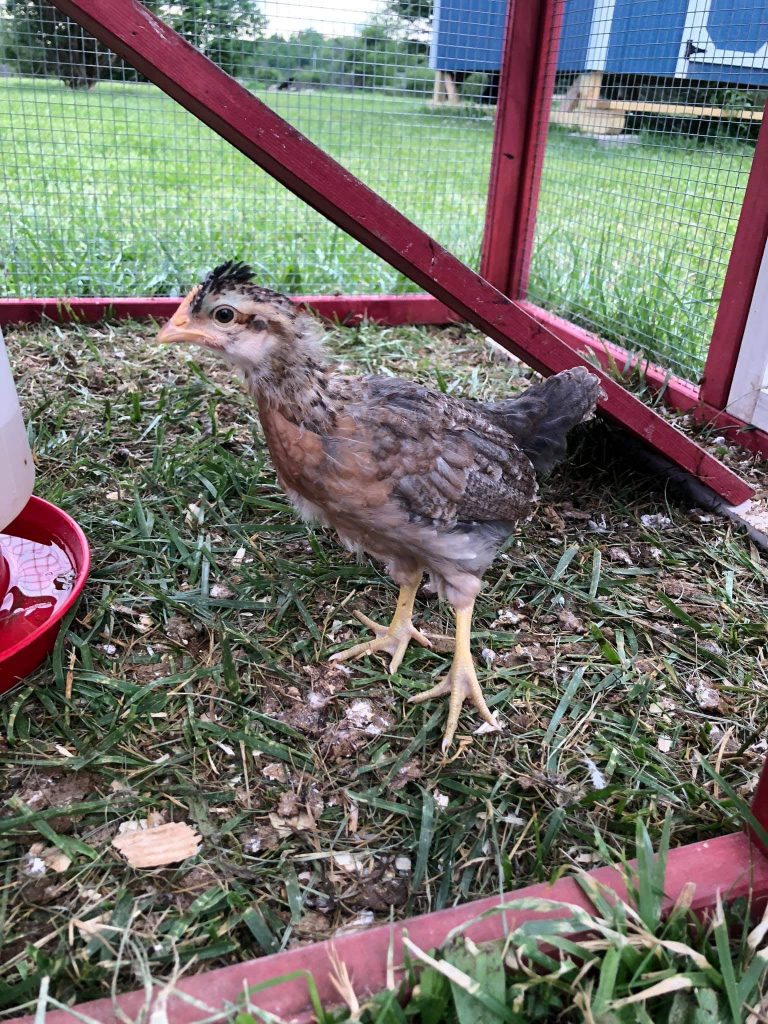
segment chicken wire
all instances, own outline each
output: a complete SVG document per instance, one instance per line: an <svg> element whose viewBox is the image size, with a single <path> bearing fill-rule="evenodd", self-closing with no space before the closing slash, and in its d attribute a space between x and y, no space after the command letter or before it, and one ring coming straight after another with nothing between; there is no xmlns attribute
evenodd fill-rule
<svg viewBox="0 0 768 1024"><path fill-rule="evenodd" d="M263 284L293 293L385 293L417 290L409 281L318 215L51 6L46 0L0 0L3 47L0 59L0 133L4 141L0 166L5 209L0 217L0 290L5 296L178 294L212 264L227 258L244 258L255 266ZM278 0L158 0L148 5L267 104L471 265L478 266L493 136L492 109L483 93L492 77L481 74L463 76L461 102L433 104L435 73L429 66L431 5L389 0L318 0L311 4ZM491 0L498 23L503 23L505 0ZM475 63L487 34L472 44ZM451 15L443 11L443 28L451 27Z"/></svg>
<svg viewBox="0 0 768 1024"><path fill-rule="evenodd" d="M543 171L536 223L529 219L529 234L534 234L527 298L693 381L703 369L742 203L768 87L768 2L760 0L568 0L559 43L550 40L548 58L556 73L555 95L548 123L539 125L538 145L543 151Z"/></svg>

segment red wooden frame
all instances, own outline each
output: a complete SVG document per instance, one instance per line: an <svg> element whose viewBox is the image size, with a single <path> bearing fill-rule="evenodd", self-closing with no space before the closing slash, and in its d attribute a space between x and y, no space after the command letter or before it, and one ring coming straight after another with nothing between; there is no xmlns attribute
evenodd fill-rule
<svg viewBox="0 0 768 1024"><path fill-rule="evenodd" d="M538 196L544 152L541 129L546 130L554 85L556 62L553 56L557 51L564 10L563 0L542 0L538 3L516 2L509 3L506 21L494 143L492 156L481 263L481 275L510 298L519 298L525 294L533 240L533 219Z"/></svg>
<svg viewBox="0 0 768 1024"><path fill-rule="evenodd" d="M726 410L735 369L761 263L768 239L768 102L765 107L743 205L730 258L701 384L701 394L703 401L720 410Z"/></svg>
<svg viewBox="0 0 768 1024"><path fill-rule="evenodd" d="M60 322L96 322L108 317L140 319L149 318L164 319L170 317L178 307L180 299L171 297L127 298L54 298L0 299L0 327L18 323L38 323L43 317ZM450 309L428 294L405 294L401 295L348 295L298 296L295 301L311 309L321 316L349 326L366 318L385 325L429 325L448 324L459 319Z"/></svg>
<svg viewBox="0 0 768 1024"><path fill-rule="evenodd" d="M574 879L566 876L553 884L540 884L355 934L183 978L174 988L216 1010L238 1002L247 986L255 986L295 972L311 972L324 1006L339 1004L339 996L332 980L335 973L334 962L345 963L358 998L385 990L392 976L398 983L402 978L404 932L418 948L426 951L441 947L459 927L476 942L500 940L525 921L566 916L555 912L520 911L490 914L492 910L519 898L546 899L569 903L591 912L592 905ZM690 882L695 885L691 906L694 913L707 914L720 898L726 902L748 897L758 910L768 897L768 851L746 831L673 849L668 857L664 889L664 909L669 912ZM314 1019L305 978L295 977L251 996L252 1004L295 1024L307 1024ZM118 996L116 1000L102 999L74 1006L77 1013L101 1024L117 1024L139 1018L147 1000L144 990ZM201 1008L172 995L164 1009L172 1024L192 1024L209 1015ZM753 801L752 813L760 824L768 828L768 762L765 762ZM627 900L626 883L615 868L601 868L589 872L589 878ZM65 1011L48 1011L45 1024L73 1024L74 1016ZM8 1024L33 1024L34 1017L13 1018Z"/></svg>
<svg viewBox="0 0 768 1024"><path fill-rule="evenodd" d="M556 372L586 362L563 341L457 259L185 41L135 0L55 0L56 6L81 25L298 196L457 313L544 374ZM728 500L738 505L755 492L741 479L603 373L603 386L607 396L600 409Z"/></svg>
<svg viewBox="0 0 768 1024"><path fill-rule="evenodd" d="M610 360L612 350L600 340L526 303L510 301L463 265L184 42L133 0L54 0L58 6L294 192L435 296L309 298L304 300L326 316L357 317L365 309L375 318L420 323L459 315L544 372L553 372L583 362L571 346L582 345ZM177 988L210 1004L237 1000L244 987L299 969L313 971L322 1000L335 1003L332 954L347 964L359 996L386 986L390 947L394 965L402 962L402 932L424 949L442 944L452 930L511 899L525 896L567 901L589 909L589 903L573 880L566 878L394 925L183 979ZM696 881L693 910L707 911L718 897L768 899L768 856L748 835L739 833L677 849L669 855L664 904L671 908L687 882ZM735 504L753 493L741 480L606 377L605 411ZM514 196L514 215L493 229L519 242L523 215L535 200L539 167L529 128L518 135L525 165L523 171L506 176L503 145L498 145L492 204L497 213ZM8 322L62 314L97 319L109 307L126 315L166 315L178 300L84 300L71 300L69 311L58 300L7 300L0 304L0 315ZM297 979L263 992L253 1001L274 1013L306 1021L311 1017L305 983ZM540 915L528 912L514 916L496 914L472 925L468 933L477 941L503 937L505 928ZM506 266L487 265L496 282L515 289L524 281L527 256L523 247ZM546 94L548 67L530 60L520 72L516 102L539 87ZM554 29L554 4L547 0L540 18L520 10L518 22L540 39ZM768 768L764 768L752 808L758 821L768 826ZM200 1019L204 1012L172 997L167 1014L177 1024ZM96 1021L117 1020L111 1001L103 1000L76 1008ZM614 869L598 869L590 877L625 896L624 881ZM142 1007L144 993L130 993L117 999L121 1011L131 1017ZM688 397L685 382L665 383L681 401L696 400L695 388ZM48 1013L47 1024L71 1024L70 1014ZM514 106L509 106L502 135L513 130Z"/></svg>

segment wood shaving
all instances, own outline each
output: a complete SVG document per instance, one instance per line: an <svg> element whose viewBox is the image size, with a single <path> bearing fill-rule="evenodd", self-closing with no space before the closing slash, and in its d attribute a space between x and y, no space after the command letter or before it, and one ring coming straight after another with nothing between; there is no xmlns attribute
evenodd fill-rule
<svg viewBox="0 0 768 1024"><path fill-rule="evenodd" d="M271 781L282 782L286 782L288 778L288 774L284 765L278 762L271 762L263 767L261 773L263 777Z"/></svg>
<svg viewBox="0 0 768 1024"><path fill-rule="evenodd" d="M82 937L88 940L105 932L113 932L120 933L122 929L108 924L111 914L102 914L86 920L73 919L72 923Z"/></svg>
<svg viewBox="0 0 768 1024"><path fill-rule="evenodd" d="M175 822L152 827L127 830L115 837L112 844L125 858L130 867L137 868L152 868L177 863L197 854L201 844L201 837L190 825L180 822Z"/></svg>
<svg viewBox="0 0 768 1024"><path fill-rule="evenodd" d="M47 867L55 873L62 873L68 870L72 862L70 857L57 848L53 848L42 856Z"/></svg>
<svg viewBox="0 0 768 1024"><path fill-rule="evenodd" d="M500 731L502 731L502 726L499 720L498 712L493 710L492 715L494 722L493 726L487 722L483 722L479 727L474 730L474 735L478 736Z"/></svg>
<svg viewBox="0 0 768 1024"><path fill-rule="evenodd" d="M296 815L289 818L282 817L278 814L270 813L269 818L270 824L280 838L285 838L295 832L306 831L314 831L316 828L316 822L314 818L310 813L301 812Z"/></svg>

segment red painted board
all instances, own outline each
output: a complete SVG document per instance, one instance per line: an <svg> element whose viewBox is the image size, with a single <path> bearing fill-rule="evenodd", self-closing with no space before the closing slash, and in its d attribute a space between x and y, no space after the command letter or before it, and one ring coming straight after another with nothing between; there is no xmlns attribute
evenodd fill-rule
<svg viewBox="0 0 768 1024"><path fill-rule="evenodd" d="M578 351L592 351L604 368L625 375L638 369L652 390L661 392L664 403L677 411L689 412L700 425L716 428L728 441L768 460L768 433L716 408L702 400L700 389L689 381L675 376L642 357L630 354L625 350L531 303L521 303L529 313Z"/></svg>
<svg viewBox="0 0 768 1024"><path fill-rule="evenodd" d="M730 257L701 384L702 399L719 410L725 410L729 399L730 390L760 266L768 240L768 104L766 104L737 229Z"/></svg>
<svg viewBox="0 0 768 1024"><path fill-rule="evenodd" d="M707 403L701 402L692 412L693 418L699 425L714 428L729 442L765 459L768 459L768 433L752 426L729 414L716 409Z"/></svg>
<svg viewBox="0 0 768 1024"><path fill-rule="evenodd" d="M757 787L753 799L751 807L752 812L761 826L768 832L768 759L766 759L763 765Z"/></svg>
<svg viewBox="0 0 768 1024"><path fill-rule="evenodd" d="M57 322L95 322L109 317L142 319L149 317L163 319L171 316L179 306L180 298L162 297L134 298L73 298L36 298L0 299L0 327L18 323L37 323L44 317ZM457 315L430 295L420 294L399 295L358 295L300 296L295 298L296 302L310 308L320 316L348 325L367 319L386 325L439 325L454 322L458 319Z"/></svg>
<svg viewBox="0 0 768 1024"><path fill-rule="evenodd" d="M175 987L215 1010L238 1000L245 986L257 984L296 971L309 971L314 977L321 1001L327 1006L338 1004L339 996L331 981L334 954L347 968L358 997L386 989L388 960L397 969L403 963L402 933L425 952L443 945L454 929L474 921L465 933L477 942L498 940L525 921L565 915L527 911L495 913L477 922L478 916L516 898L541 898L574 904L588 911L592 907L573 878L563 878L552 885L541 884L445 910L363 932L183 978ZM746 834L737 833L675 849L669 853L665 883L664 906L669 911L688 882L696 883L691 909L699 914L714 907L718 893L725 902L749 896L758 901L768 896L768 860ZM252 997L254 1004L284 1019L306 1024L313 1019L305 979L297 979L266 989ZM171 1024L191 1024L207 1015L205 1011L172 995L165 1008ZM93 1021L115 1024L120 1020L110 1000L104 999L79 1005L76 1011ZM133 992L117 998L123 1021L137 1019L145 1001L145 992ZM610 867L589 872L591 878L625 898L627 890L619 873ZM46 1024L73 1024L74 1016L64 1011L50 1010L45 1017ZM10 1024L33 1024L33 1017L15 1018ZM396 981L403 976L395 970Z"/></svg>
<svg viewBox="0 0 768 1024"><path fill-rule="evenodd" d="M524 297L526 291L541 173L544 157L548 118L555 81L556 58L565 5L563 0L543 0L539 3L509 3L507 14L499 93L480 272L493 285L512 298Z"/></svg>
<svg viewBox="0 0 768 1024"><path fill-rule="evenodd" d="M585 362L562 341L477 275L200 53L135 0L53 0L59 9L74 19L303 200L474 325L546 375ZM609 378L602 375L607 398L601 405L602 411L700 479L727 500L738 504L754 493L746 483Z"/></svg>
<svg viewBox="0 0 768 1024"><path fill-rule="evenodd" d="M589 351L595 354L603 368L626 375L638 369L652 388L656 390L664 386L672 388L676 395L676 406L687 410L699 404L701 391L698 386L674 375L641 356L630 353L625 349L530 302L526 301L520 303L530 315L555 333L564 341L578 351Z"/></svg>

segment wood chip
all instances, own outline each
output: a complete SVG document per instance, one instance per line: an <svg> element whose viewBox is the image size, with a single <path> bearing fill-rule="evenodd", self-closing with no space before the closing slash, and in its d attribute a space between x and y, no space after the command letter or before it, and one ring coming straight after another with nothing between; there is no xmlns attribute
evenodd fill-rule
<svg viewBox="0 0 768 1024"><path fill-rule="evenodd" d="M119 933L123 929L110 925L109 920L111 915L105 913L86 920L82 920L75 918L72 923L82 937L88 940L105 932Z"/></svg>
<svg viewBox="0 0 768 1024"><path fill-rule="evenodd" d="M125 858L130 866L136 868L151 868L180 862L196 854L201 846L201 836L189 825L179 821L158 826L125 832L115 837L112 844Z"/></svg>
<svg viewBox="0 0 768 1024"><path fill-rule="evenodd" d="M48 868L57 873L62 873L68 870L72 862L70 858L59 849L54 848L47 853L43 858Z"/></svg>

